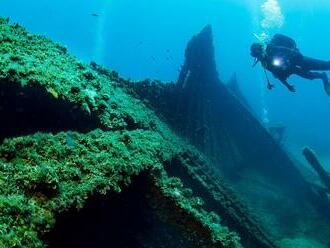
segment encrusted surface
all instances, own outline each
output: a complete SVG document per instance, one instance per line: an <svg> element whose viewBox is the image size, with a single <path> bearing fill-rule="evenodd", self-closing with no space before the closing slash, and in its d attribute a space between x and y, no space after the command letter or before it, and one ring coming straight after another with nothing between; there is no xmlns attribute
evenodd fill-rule
<svg viewBox="0 0 330 248"><path fill-rule="evenodd" d="M43 247L47 242L45 234L51 232L58 216L70 209L83 209L86 201L96 194L110 196L115 192L119 193L131 184L135 177L142 173L147 173L153 180L151 200L158 199L157 203L165 208L159 208L159 216L167 223L178 227L189 242L200 247L240 247L239 236L221 225L216 214L203 210L203 201L183 186L180 179L168 177L164 169L172 158L184 153L193 158L199 153L182 141L149 109L139 100L127 94L125 89L115 87L118 82L101 75L68 54L65 48L41 36L31 35L18 25L9 25L6 19L0 19L0 88L1 98L0 113L3 117L1 126L0 165L0 247ZM60 122L67 122L67 125L57 125L45 120L56 120ZM48 101L38 103L34 96L41 96ZM37 119L43 117L42 129L38 124ZM28 104L16 105L22 100ZM172 210L178 210L171 217ZM24 127L24 133L19 129ZM15 103L13 107L11 100Z"/></svg>

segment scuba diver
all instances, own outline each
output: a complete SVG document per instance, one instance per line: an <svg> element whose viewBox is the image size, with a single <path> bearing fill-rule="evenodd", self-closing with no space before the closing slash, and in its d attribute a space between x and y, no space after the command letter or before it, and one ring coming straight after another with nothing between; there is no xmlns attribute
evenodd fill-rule
<svg viewBox="0 0 330 248"><path fill-rule="evenodd" d="M251 47L251 56L255 58L254 67L260 62L264 70L266 76L268 89L271 90L274 86L270 81L267 74L266 69L272 73L274 77L280 80L282 84L286 86L290 92L294 92L296 91L294 86L288 83L287 80L290 76L294 74L306 79L312 80L317 79L321 79L323 82L324 89L330 97L330 85L328 77L325 72L315 72L318 71L325 71L330 70L330 61L324 61L307 57L301 54L294 40L282 34L275 34L270 42L264 45L263 43L254 43Z"/></svg>

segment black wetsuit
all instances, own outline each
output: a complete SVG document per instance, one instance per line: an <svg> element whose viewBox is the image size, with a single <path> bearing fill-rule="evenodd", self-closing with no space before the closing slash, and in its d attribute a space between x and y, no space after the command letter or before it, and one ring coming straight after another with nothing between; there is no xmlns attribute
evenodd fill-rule
<svg viewBox="0 0 330 248"><path fill-rule="evenodd" d="M268 70L278 79L285 85L289 88L292 87L287 81L288 77L294 74L307 79L311 80L318 79L322 79L326 84L328 79L325 73L315 72L316 71L325 71L330 70L330 61L325 61L303 56L297 48L294 41L288 37L278 34L274 36L271 42L267 44L264 59L262 62L263 66ZM291 44L287 45L285 39L290 39Z"/></svg>

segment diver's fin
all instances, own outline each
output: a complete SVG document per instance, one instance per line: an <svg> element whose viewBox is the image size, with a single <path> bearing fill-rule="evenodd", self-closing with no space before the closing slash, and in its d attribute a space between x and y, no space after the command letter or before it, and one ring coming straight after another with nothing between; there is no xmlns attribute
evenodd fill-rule
<svg viewBox="0 0 330 248"><path fill-rule="evenodd" d="M324 82L323 84L325 92L326 92L329 97L330 95L330 83L328 83Z"/></svg>

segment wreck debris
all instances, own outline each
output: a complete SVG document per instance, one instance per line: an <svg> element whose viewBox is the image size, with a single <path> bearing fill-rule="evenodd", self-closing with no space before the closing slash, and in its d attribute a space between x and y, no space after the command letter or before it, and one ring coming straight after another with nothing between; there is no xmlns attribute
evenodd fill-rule
<svg viewBox="0 0 330 248"><path fill-rule="evenodd" d="M235 72L233 75L226 85L227 85L228 90L229 89L233 96L234 96L240 101L242 105L246 108L252 113L253 113L252 109L247 100L243 94L240 87L237 77L237 75Z"/></svg>
<svg viewBox="0 0 330 248"><path fill-rule="evenodd" d="M241 234L241 241L244 247L261 247L265 248L276 247L274 240L269 234L265 232L260 224L251 213L249 209L241 202L233 191L217 173L203 160L201 156L197 157L193 157L193 160L187 156L188 154L183 153L169 161L170 165L165 168L169 175L176 177L181 178L185 185L202 195L205 202L206 209L214 209L215 213L219 214L222 213L222 223Z"/></svg>
<svg viewBox="0 0 330 248"><path fill-rule="evenodd" d="M274 139L275 140L277 141L280 146L284 145L286 138L286 126L281 123L278 123L276 124L268 127L269 134L270 133Z"/></svg>
<svg viewBox="0 0 330 248"><path fill-rule="evenodd" d="M330 192L330 176L329 174L324 168L319 161L314 151L313 151L309 148L307 147L303 149L303 154L308 162L314 170L318 175L321 181L326 188L326 190L324 191Z"/></svg>

